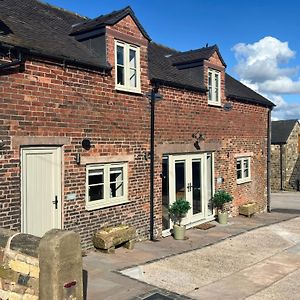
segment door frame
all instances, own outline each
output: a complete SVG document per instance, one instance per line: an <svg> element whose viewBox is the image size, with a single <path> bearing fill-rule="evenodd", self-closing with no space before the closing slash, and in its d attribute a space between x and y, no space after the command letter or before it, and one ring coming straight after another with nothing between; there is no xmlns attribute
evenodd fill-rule
<svg viewBox="0 0 300 300"><path fill-rule="evenodd" d="M26 153L37 151L35 152L53 150L55 154L55 161L57 165L57 170L54 172L59 176L56 176L55 181L55 194L57 194L58 199L58 206L57 211L52 217L54 218L55 228L62 229L62 175L63 177L62 170L62 146L46 146L24 146L20 148L20 166L21 170L20 175L21 197L21 232L24 233L27 227L27 223L26 212L27 207L26 203L27 199L25 199L26 191L26 179L24 171L26 170L26 161L25 157Z"/></svg>
<svg viewBox="0 0 300 300"><path fill-rule="evenodd" d="M193 216L192 213L192 208L188 213L189 220L183 221L187 229L198 225L204 222L210 221L215 219L214 214L209 215L208 203L209 199L207 191L208 191L207 181L207 158L209 153L211 155L212 173L211 175L212 179L212 193L213 195L215 190L214 175L214 152L204 152L202 153L187 153L169 154L168 159L169 167L168 165L169 185L169 206L173 203L175 199L175 162L177 161L184 160L186 165L184 170L190 169L189 173L190 173L189 177L192 178L192 163L193 159L201 159L201 186L202 212ZM170 228L162 231L162 235L166 236L170 235L170 229L172 229L174 224L170 219ZM187 184L185 181L185 185Z"/></svg>

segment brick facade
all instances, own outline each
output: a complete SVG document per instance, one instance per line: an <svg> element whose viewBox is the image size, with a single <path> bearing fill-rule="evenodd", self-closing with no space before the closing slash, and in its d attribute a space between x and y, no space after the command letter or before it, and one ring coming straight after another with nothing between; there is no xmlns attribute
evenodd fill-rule
<svg viewBox="0 0 300 300"><path fill-rule="evenodd" d="M55 61L27 57L25 71L0 75L0 102L1 106L0 125L1 138L5 141L5 148L0 151L0 200L0 227L20 230L21 224L20 155L20 147L31 145L52 144L61 146L63 151L62 166L62 226L80 233L83 246L91 247L91 237L95 231L101 227L127 223L136 227L140 238L147 238L149 234L149 160L144 159L150 149L150 108L149 101L145 95L151 88L148 75L147 39L143 36L129 15L117 24L108 27L106 40L108 61L114 66L114 38L136 43L140 46L141 68L141 94L135 94L115 91L114 67L109 74L61 65ZM230 111L224 111L222 107L207 105L207 94L164 86L159 87L164 99L156 104L156 118L155 141L156 146L155 169L155 232L159 237L161 233L161 168L162 154L171 148L180 154L183 143L188 146L190 152L215 151L215 183L218 176L224 178L224 183L216 184L216 189L223 188L231 192L234 196L233 216L237 213L238 205L252 201L258 202L260 210L264 210L266 205L267 107L225 99L225 77L223 71L221 77L222 103L231 102L234 108ZM85 196L86 164L76 165L75 154L80 152L82 162L89 157L96 159L106 156L129 156L134 157L128 164L128 189L129 203L90 211L85 210ZM236 185L236 156L247 152L251 157L251 182ZM206 136L198 151L193 146L194 140L192 135L198 131ZM211 64L224 68L216 53L207 64L204 69ZM89 138L93 144L90 150L84 150L81 145L82 138ZM76 199L68 200L68 194L76 194Z"/></svg>

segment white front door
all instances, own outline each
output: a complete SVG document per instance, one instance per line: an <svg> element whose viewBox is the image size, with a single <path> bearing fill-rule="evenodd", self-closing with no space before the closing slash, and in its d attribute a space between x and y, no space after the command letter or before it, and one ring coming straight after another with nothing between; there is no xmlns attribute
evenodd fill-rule
<svg viewBox="0 0 300 300"><path fill-rule="evenodd" d="M61 147L37 147L35 148L23 148L21 154L21 169L22 203L22 232L32 234L40 237L53 228L61 228Z"/></svg>
<svg viewBox="0 0 300 300"><path fill-rule="evenodd" d="M204 153L200 154L170 155L164 158L163 163L162 182L163 180L162 203L163 230L166 235L171 225L167 210L168 206L178 199L184 199L189 201L191 208L182 223L189 227L198 224L212 216L211 198L213 194L214 187L213 172L213 153Z"/></svg>

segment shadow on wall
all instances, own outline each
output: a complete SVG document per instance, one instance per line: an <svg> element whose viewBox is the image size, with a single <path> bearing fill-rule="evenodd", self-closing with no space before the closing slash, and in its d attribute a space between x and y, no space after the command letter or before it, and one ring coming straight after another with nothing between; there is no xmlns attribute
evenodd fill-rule
<svg viewBox="0 0 300 300"><path fill-rule="evenodd" d="M294 166L294 168L291 175L289 183L293 188L294 189L299 191L300 189L300 155L299 155L297 160Z"/></svg>
<svg viewBox="0 0 300 300"><path fill-rule="evenodd" d="M88 272L85 270L84 269L82 275L83 273L83 300L87 300L87 296L88 280Z"/></svg>

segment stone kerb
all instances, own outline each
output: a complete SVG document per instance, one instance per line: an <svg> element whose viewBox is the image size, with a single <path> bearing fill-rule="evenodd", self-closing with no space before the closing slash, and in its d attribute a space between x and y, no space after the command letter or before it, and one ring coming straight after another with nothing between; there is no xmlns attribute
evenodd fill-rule
<svg viewBox="0 0 300 300"><path fill-rule="evenodd" d="M63 230L53 229L46 233L41 240L39 247L40 271L40 282L39 299L42 300L56 299L63 300L83 300L82 262L82 255L80 243L80 237L78 233Z"/></svg>

